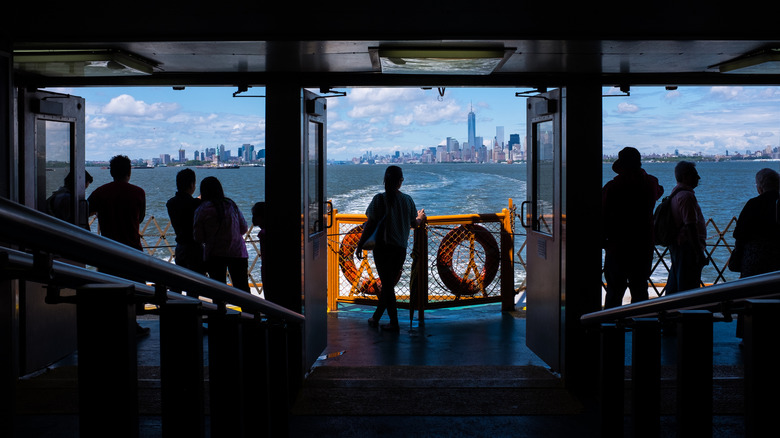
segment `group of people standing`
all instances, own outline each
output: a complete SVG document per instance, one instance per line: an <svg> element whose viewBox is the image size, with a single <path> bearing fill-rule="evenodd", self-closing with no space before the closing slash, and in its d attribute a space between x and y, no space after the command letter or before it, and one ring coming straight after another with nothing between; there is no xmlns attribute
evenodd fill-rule
<svg viewBox="0 0 780 438"><path fill-rule="evenodd" d="M612 168L617 175L602 188L603 246L605 250L604 273L606 284L605 309L622 305L626 289L630 291L632 303L648 300L648 279L651 273L655 239L653 233L654 207L665 191L656 178L641 168L641 156L635 148L627 147L621 150ZM672 294L700 287L702 269L709 263L706 248L706 223L694 191L701 179L693 162L681 161L675 167L674 174L677 183L669 196L675 236L668 245L671 262L665 293ZM778 204L780 177L776 171L766 168L755 174L758 196L749 200L740 214L734 232L735 248L728 267L744 277L780 270L780 208Z"/></svg>
<svg viewBox="0 0 780 438"><path fill-rule="evenodd" d="M234 287L249 293L248 272L248 255L244 238L249 226L236 203L225 195L221 183L216 177L210 176L203 179L200 184L200 196L195 198L196 176L192 169L186 168L177 173L176 180L177 193L165 203L176 237L175 263L226 284L228 272ZM145 215L146 203L144 189L129 183L132 168L130 159L122 154L110 159L110 171L113 181L99 187L88 197L90 215L97 214L101 235L135 249L142 250L139 226ZM261 220L260 216L252 218L258 224ZM261 212L256 205L252 212Z"/></svg>

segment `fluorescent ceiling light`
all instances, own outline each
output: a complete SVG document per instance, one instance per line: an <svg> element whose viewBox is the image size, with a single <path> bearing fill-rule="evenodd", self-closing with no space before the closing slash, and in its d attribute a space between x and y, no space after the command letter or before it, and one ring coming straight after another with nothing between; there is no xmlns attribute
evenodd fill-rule
<svg viewBox="0 0 780 438"><path fill-rule="evenodd" d="M450 75L487 75L492 73L496 70L510 57L514 49L494 48L475 48L453 49L443 48L436 49L420 48L380 48L370 49L372 61L380 67L383 74L427 74Z"/></svg>
<svg viewBox="0 0 780 438"><path fill-rule="evenodd" d="M739 73L768 74L775 74L780 73L780 48L765 48L710 67L713 68L717 67L721 73L728 73L732 72Z"/></svg>
<svg viewBox="0 0 780 438"><path fill-rule="evenodd" d="M45 76L67 77L72 76L86 77L151 75L157 64L121 50L100 49L102 50L24 50L14 51L13 59L15 69Z"/></svg>

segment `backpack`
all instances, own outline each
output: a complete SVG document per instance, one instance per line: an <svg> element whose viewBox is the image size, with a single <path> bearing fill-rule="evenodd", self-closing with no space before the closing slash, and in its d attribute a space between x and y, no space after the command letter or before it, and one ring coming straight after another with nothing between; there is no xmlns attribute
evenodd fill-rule
<svg viewBox="0 0 780 438"><path fill-rule="evenodd" d="M672 213L671 201L673 197L677 192L673 191L670 195L663 198L661 202L655 210L653 216L653 228L655 244L667 247L677 238L678 231Z"/></svg>

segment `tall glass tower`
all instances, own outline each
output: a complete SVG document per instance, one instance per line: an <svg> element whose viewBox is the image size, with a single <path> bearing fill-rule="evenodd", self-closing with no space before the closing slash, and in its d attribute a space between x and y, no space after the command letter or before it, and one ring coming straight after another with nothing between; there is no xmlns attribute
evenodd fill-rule
<svg viewBox="0 0 780 438"><path fill-rule="evenodd" d="M473 111L473 107L471 107L468 116L468 143L470 147L478 148L481 145L476 145L476 131L475 114Z"/></svg>

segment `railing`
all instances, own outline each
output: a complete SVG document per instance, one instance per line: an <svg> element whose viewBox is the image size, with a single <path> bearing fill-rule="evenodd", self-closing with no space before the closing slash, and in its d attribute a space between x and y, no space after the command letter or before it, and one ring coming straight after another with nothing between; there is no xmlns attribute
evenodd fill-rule
<svg viewBox="0 0 780 438"><path fill-rule="evenodd" d="M399 307L419 311L421 316L425 309L480 304L500 301L514 304L515 265L513 261L512 214L505 208L501 213L440 216L429 216L426 223L410 235L407 257L401 277L395 289ZM338 302L374 304L381 287L371 251L365 251L362 260L355 258L355 249L367 216L358 214L340 214L334 210L334 224L329 235L328 292L329 309L334 309Z"/></svg>
<svg viewBox="0 0 780 438"><path fill-rule="evenodd" d="M400 307L431 308L441 306L477 304L501 300L500 284L503 273L503 265L491 283L479 286L478 293L471 295L457 295L442 279L435 262L441 242L459 225L478 224L489 232L497 242L501 253L504 249L500 240L502 235L511 236L514 249L511 277L518 305L524 308L526 276L525 250L526 244L524 230L516 227L519 216L510 199L508 208L497 214L441 216L429 218L424 238L428 241L427 253L432 256L427 265L415 268L416 254L412 237L409 243L408 257L396 291ZM351 245L365 219L364 215L336 213L329 237L329 308L335 308L336 302L354 302L371 304L375 301L376 273L372 256L359 262L340 255L342 241L346 238ZM732 235L737 217L732 217L722 229L712 218L707 220L707 252L710 262L702 271L702 286L736 280L740 274L728 271L727 265L735 244ZM175 261L175 235L168 220L150 216L140 229L143 249L148 254L171 263ZM481 243L466 252L475 235L458 231L446 241L460 241L451 247L457 250L463 274L470 265L469 277L475 280L474 269L484 265L487 256ZM671 264L668 248L659 246L655 248L649 283L657 298L664 295L668 271ZM262 297L262 283L259 277L261 258L254 226L243 236L248 250L250 287L253 294ZM427 277L430 281L421 285L428 293L422 303L412 302L412 273L421 270L428 273ZM360 274L360 280L354 275L355 271ZM453 284L450 276L446 282ZM602 287L606 286L602 277Z"/></svg>
<svg viewBox="0 0 780 438"><path fill-rule="evenodd" d="M77 306L79 379L79 425L82 436L99 436L109 430L118 435L136 436L138 425L138 395L135 332L136 303L150 302L160 307L160 351L163 436L205 436L204 392L207 385L209 392L211 436L242 436L245 431L258 436L287 436L289 406L303 379L303 316L277 305L163 260L148 255L16 203L0 198L0 241L24 247L24 252L1 247L4 278L30 279L48 285L47 303L73 303ZM209 362L208 385L204 384L203 336L203 314L209 318ZM115 272L114 276L57 262L55 256ZM124 278L138 278L140 272L152 285L135 283ZM75 287L75 295L60 296L60 289ZM209 303L193 297L207 297Z"/></svg>
<svg viewBox="0 0 780 438"><path fill-rule="evenodd" d="M142 225L140 230L141 242L144 252L152 256L166 261L170 263L175 263L175 233L172 229L170 220L164 219L158 220L156 216L150 216ZM250 292L257 296L262 296L262 280L259 276L261 260L260 255L259 242L256 238L255 226L251 226L243 237L249 254L248 269ZM98 232L97 217L93 215L89 223L90 227Z"/></svg>
<svg viewBox="0 0 780 438"><path fill-rule="evenodd" d="M780 386L777 372L780 362L776 353L777 315L780 310L780 300L775 299L780 292L780 271L778 271L610 309L583 315L580 322L587 327L600 327L600 383L602 436L623 436L624 392L625 330L632 330L632 411L634 431L637 436L658 436L660 425L661 333L672 325L676 331L677 353L676 407L678 436L712 436L713 395L713 324L718 321L731 321L733 312L743 316L745 425L746 436L759 436L774 425L774 417L780 405L776 396Z"/></svg>

